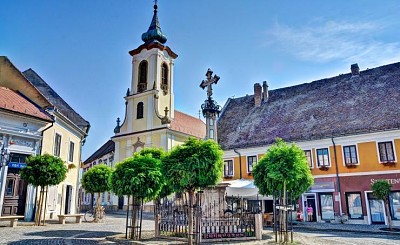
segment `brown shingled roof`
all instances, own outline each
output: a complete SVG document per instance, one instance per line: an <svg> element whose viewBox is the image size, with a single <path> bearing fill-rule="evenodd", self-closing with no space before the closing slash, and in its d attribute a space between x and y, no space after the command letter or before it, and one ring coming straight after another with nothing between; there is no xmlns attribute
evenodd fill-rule
<svg viewBox="0 0 400 245"><path fill-rule="evenodd" d="M263 102L260 107L254 107L254 96L247 96L229 100L218 122L218 136L219 142L224 149L228 149L267 145L272 143L277 136L287 141L303 141L338 136L398 129L400 128L400 63L396 63L362 71L359 78L352 78L350 73L305 84L273 90L269 92L270 97L267 102Z"/></svg>
<svg viewBox="0 0 400 245"><path fill-rule="evenodd" d="M201 120L176 110L174 112L174 118L171 122L170 125L170 129L176 131L193 136L194 136L201 139L205 138L206 134L206 127L205 123Z"/></svg>
<svg viewBox="0 0 400 245"><path fill-rule="evenodd" d="M47 121L53 121L50 117L37 106L30 101L21 94L19 93L4 87L0 87L0 108L6 110L15 112L29 116Z"/></svg>

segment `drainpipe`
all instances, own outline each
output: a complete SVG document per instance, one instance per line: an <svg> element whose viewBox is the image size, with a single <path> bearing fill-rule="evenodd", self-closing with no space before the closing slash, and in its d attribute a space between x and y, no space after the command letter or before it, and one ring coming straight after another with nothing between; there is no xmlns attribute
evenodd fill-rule
<svg viewBox="0 0 400 245"><path fill-rule="evenodd" d="M339 176L338 168L337 157L336 146L333 136L331 139L333 144L334 150L335 167L336 173L336 177L338 189L339 203L339 207L340 217L343 214L342 209L341 191L340 179Z"/></svg>
<svg viewBox="0 0 400 245"><path fill-rule="evenodd" d="M239 152L235 149L232 150L239 155L239 164L240 166L239 167L240 179L242 179L242 166L241 157L241 153Z"/></svg>

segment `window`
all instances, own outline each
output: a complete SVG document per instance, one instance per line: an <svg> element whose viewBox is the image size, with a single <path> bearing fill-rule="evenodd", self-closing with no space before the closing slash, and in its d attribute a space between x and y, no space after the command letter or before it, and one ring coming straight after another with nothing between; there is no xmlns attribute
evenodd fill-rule
<svg viewBox="0 0 400 245"><path fill-rule="evenodd" d="M214 131L215 130L211 129L209 131L209 137L210 139L214 139Z"/></svg>
<svg viewBox="0 0 400 245"><path fill-rule="evenodd" d="M233 160L225 160L224 163L224 177L229 177L233 176Z"/></svg>
<svg viewBox="0 0 400 245"><path fill-rule="evenodd" d="M312 155L311 150L305 150L304 153L305 151L305 155L310 168L313 168L312 157Z"/></svg>
<svg viewBox="0 0 400 245"><path fill-rule="evenodd" d="M329 160L328 148L324 148L320 149L317 149L317 159L318 167L328 167L330 165Z"/></svg>
<svg viewBox="0 0 400 245"><path fill-rule="evenodd" d="M333 195L331 194L321 194L319 195L320 199L321 214L321 218L324 220L333 220L334 218L333 199Z"/></svg>
<svg viewBox="0 0 400 245"><path fill-rule="evenodd" d="M5 191L5 196L13 196L14 194L14 179L7 179L7 181Z"/></svg>
<svg viewBox="0 0 400 245"><path fill-rule="evenodd" d="M389 204L392 217L393 220L400 220L400 191L390 192L390 196L389 200L390 204Z"/></svg>
<svg viewBox="0 0 400 245"><path fill-rule="evenodd" d="M391 141L387 142L382 142L378 143L379 153L381 163L382 162L386 162L395 161L394 154L393 145Z"/></svg>
<svg viewBox="0 0 400 245"><path fill-rule="evenodd" d="M55 135L54 150L53 155L54 153L54 155L59 157L60 155L61 139L61 135L56 133Z"/></svg>
<svg viewBox="0 0 400 245"><path fill-rule="evenodd" d="M161 88L163 91L165 96L167 94L168 90L168 67L166 63L163 63L161 68L162 72L161 77Z"/></svg>
<svg viewBox="0 0 400 245"><path fill-rule="evenodd" d="M361 202L361 194L359 193L346 193L347 206L348 216L351 219L363 219L362 207Z"/></svg>
<svg viewBox="0 0 400 245"><path fill-rule="evenodd" d="M14 163L25 163L26 159L29 155L15 153L11 153L13 154L10 154L10 158L9 162Z"/></svg>
<svg viewBox="0 0 400 245"><path fill-rule="evenodd" d="M143 118L144 105L143 102L139 102L137 105L137 119L139 119Z"/></svg>
<svg viewBox="0 0 400 245"><path fill-rule="evenodd" d="M106 158L103 160L103 164L107 165L108 161L108 159Z"/></svg>
<svg viewBox="0 0 400 245"><path fill-rule="evenodd" d="M74 142L70 142L69 151L69 162L73 162L74 160Z"/></svg>
<svg viewBox="0 0 400 245"><path fill-rule="evenodd" d="M248 156L247 159L247 169L248 173L251 173L254 165L257 163L257 156Z"/></svg>
<svg viewBox="0 0 400 245"><path fill-rule="evenodd" d="M358 164L357 153L356 146L354 145L350 145L352 146L344 146L343 148L345 164L348 165Z"/></svg>
<svg viewBox="0 0 400 245"><path fill-rule="evenodd" d="M147 66L147 61L143 61L139 64L139 68L138 89L137 87L138 93L143 92L147 89L147 70L148 64Z"/></svg>

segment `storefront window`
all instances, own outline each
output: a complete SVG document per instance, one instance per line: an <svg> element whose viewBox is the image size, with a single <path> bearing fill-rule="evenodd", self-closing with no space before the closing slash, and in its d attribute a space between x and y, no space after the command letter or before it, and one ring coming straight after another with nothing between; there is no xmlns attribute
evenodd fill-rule
<svg viewBox="0 0 400 245"><path fill-rule="evenodd" d="M348 214L350 219L361 219L363 218L361 200L361 194L359 193L346 193L347 201Z"/></svg>
<svg viewBox="0 0 400 245"><path fill-rule="evenodd" d="M324 220L333 220L334 218L333 199L333 195L331 194L321 194L319 195L320 199L321 213L321 218Z"/></svg>
<svg viewBox="0 0 400 245"><path fill-rule="evenodd" d="M390 195L390 207L391 211L392 219L396 220L400 220L400 191L395 191L397 192L391 192Z"/></svg>

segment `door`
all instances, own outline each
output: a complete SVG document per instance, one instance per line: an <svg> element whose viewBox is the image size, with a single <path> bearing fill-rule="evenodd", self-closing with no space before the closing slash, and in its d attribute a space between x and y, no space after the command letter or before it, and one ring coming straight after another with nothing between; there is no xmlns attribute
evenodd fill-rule
<svg viewBox="0 0 400 245"><path fill-rule="evenodd" d="M72 187L71 185L67 185L66 188L65 205L65 214L70 214L71 212L72 191Z"/></svg>
<svg viewBox="0 0 400 245"><path fill-rule="evenodd" d="M314 195L312 196L307 196L303 206L304 208L304 213L305 221L315 222L316 220L316 206L315 197ZM308 216L307 209L310 205L311 206L313 210L313 213L311 221Z"/></svg>
<svg viewBox="0 0 400 245"><path fill-rule="evenodd" d="M124 203L124 198L125 197L122 196L118 197L118 209L121 210L123 209Z"/></svg>
<svg viewBox="0 0 400 245"><path fill-rule="evenodd" d="M6 184L5 188L3 208L2 212L2 216L13 215L24 215L25 209L26 196L27 184L20 176L18 169L9 168L6 180Z"/></svg>
<svg viewBox="0 0 400 245"><path fill-rule="evenodd" d="M371 193L368 193L367 195L369 206L371 218L371 222L374 224L385 224L384 209L383 201L379 200L375 199L377 198Z"/></svg>

